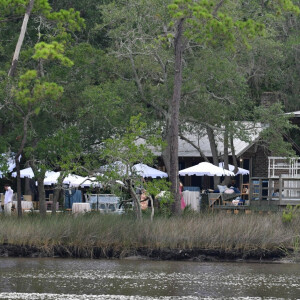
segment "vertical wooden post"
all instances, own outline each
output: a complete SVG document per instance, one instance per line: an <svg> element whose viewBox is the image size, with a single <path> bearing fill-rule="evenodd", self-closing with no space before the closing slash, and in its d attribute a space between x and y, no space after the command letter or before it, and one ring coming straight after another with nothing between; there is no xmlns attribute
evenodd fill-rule
<svg viewBox="0 0 300 300"><path fill-rule="evenodd" d="M259 205L261 205L262 197L262 180L263 179L259 178Z"/></svg>
<svg viewBox="0 0 300 300"><path fill-rule="evenodd" d="M280 173L279 178L279 203L281 206L282 202L282 177Z"/></svg>
<svg viewBox="0 0 300 300"><path fill-rule="evenodd" d="M273 181L270 177L269 179L268 192L268 205L270 205L270 201L272 200L272 191Z"/></svg>
<svg viewBox="0 0 300 300"><path fill-rule="evenodd" d="M251 201L253 197L253 180L254 179L250 178L249 183L249 205L251 205Z"/></svg>

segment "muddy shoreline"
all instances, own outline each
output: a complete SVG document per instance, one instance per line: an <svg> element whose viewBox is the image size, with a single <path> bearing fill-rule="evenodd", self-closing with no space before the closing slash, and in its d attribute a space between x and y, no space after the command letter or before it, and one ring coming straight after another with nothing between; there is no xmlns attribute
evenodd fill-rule
<svg viewBox="0 0 300 300"><path fill-rule="evenodd" d="M42 257L71 258L111 259L139 259L162 260L189 261L212 261L265 261L274 262L287 257L293 254L292 249L285 249L284 251L279 249L268 250L264 249L258 249L251 251L244 252L240 250L232 251L233 250L227 251L215 249L170 249L166 248L160 249L143 248L129 249L100 248L98 247L82 249L69 246L55 246L50 249L46 249L33 246L21 245L2 244L0 247L0 257L15 257L38 258Z"/></svg>

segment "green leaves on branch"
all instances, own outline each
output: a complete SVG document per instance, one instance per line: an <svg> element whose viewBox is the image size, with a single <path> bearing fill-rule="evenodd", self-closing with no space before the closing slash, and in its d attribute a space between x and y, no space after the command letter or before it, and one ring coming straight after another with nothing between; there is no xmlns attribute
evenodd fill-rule
<svg viewBox="0 0 300 300"><path fill-rule="evenodd" d="M297 125L292 125L289 121L290 115L286 115L283 110L282 105L277 103L267 108L261 106L256 108L255 112L256 116L256 119L266 126L262 132L261 131L260 137L264 144L266 143L273 156L290 157L294 157L295 153L292 148L292 145L284 140L284 136L287 136L291 129L298 129Z"/></svg>
<svg viewBox="0 0 300 300"><path fill-rule="evenodd" d="M244 20L235 20L234 17L225 12L218 12L218 9L221 10L217 1L211 0L199 0L195 1L189 0L175 0L168 7L173 20L170 24L172 28L178 19L186 19L185 34L189 39L201 44L209 44L213 46L223 45L230 49L234 49L234 44L239 37L249 49L250 47L248 40L260 35L264 35L265 31L264 25L251 19ZM284 11L288 11L298 14L300 13L300 8L293 4L292 0L279 0L275 1L270 1L279 15Z"/></svg>
<svg viewBox="0 0 300 300"><path fill-rule="evenodd" d="M63 44L55 41L49 44L44 42L39 43L35 45L35 53L32 57L37 60L39 59L50 60L56 60L60 61L63 65L71 67L73 63L70 59L63 55L65 49Z"/></svg>
<svg viewBox="0 0 300 300"><path fill-rule="evenodd" d="M84 19L80 17L80 11L75 11L72 7L68 10L62 9L57 12L53 12L49 0L35 0L34 5L32 12L33 15L41 17L42 19L46 19L55 25L55 34L50 38L58 40L71 40L71 32L75 32L85 28L85 24ZM14 19L21 19L25 13L29 0L0 0L0 20L4 20L8 21Z"/></svg>
<svg viewBox="0 0 300 300"><path fill-rule="evenodd" d="M277 11L277 14L281 14L283 10L284 11L288 11L294 13L298 15L300 14L300 8L296 5L294 4L292 0L279 0L275 1L270 1L271 3Z"/></svg>
<svg viewBox="0 0 300 300"><path fill-rule="evenodd" d="M58 12L53 12L48 15L48 19L57 21L57 23L58 27L67 29L70 31L78 31L85 27L85 23L83 18L80 17L80 12L76 11L72 8L68 9L70 10L64 10L62 9Z"/></svg>
<svg viewBox="0 0 300 300"><path fill-rule="evenodd" d="M56 100L61 96L63 92L63 88L55 83L51 82L42 82L37 76L37 71L33 70L28 70L25 74L21 75L18 85L18 88L14 90L15 97L18 103L26 105L32 103L32 104L36 103L40 103L44 100L48 99L52 100ZM35 109L35 113L38 114L40 109L38 107Z"/></svg>
<svg viewBox="0 0 300 300"><path fill-rule="evenodd" d="M226 13L217 12L216 8L217 4L216 1L210 1L206 0L202 1L178 0L174 0L173 4L169 5L169 10L173 19L186 19L185 34L187 38L201 44L209 44L213 46L223 45L230 49L234 49L234 45L239 35L248 47L247 39L255 37L257 35L262 35L264 32L264 25L258 23L252 20L242 21L236 21L233 17ZM174 22L170 24L174 26Z"/></svg>
<svg viewBox="0 0 300 300"><path fill-rule="evenodd" d="M163 143L159 135L153 134L147 134L147 124L141 121L141 115L131 117L130 123L126 129L124 135L118 135L113 138L107 139L104 143L103 147L101 151L100 157L108 163L111 164L118 161L122 162L126 167L128 171L123 176L128 178L130 172L132 177L135 177L132 166L137 163L153 164L155 158L154 151L161 151ZM117 175L120 180L120 174L117 174Z"/></svg>
<svg viewBox="0 0 300 300"><path fill-rule="evenodd" d="M82 150L80 142L80 135L77 127L70 127L65 129L60 129L52 134L42 139L33 147L28 147L25 149L26 157L35 157L39 162L39 166L44 165L46 170L54 168L58 168L62 170L74 170L78 164L81 157Z"/></svg>

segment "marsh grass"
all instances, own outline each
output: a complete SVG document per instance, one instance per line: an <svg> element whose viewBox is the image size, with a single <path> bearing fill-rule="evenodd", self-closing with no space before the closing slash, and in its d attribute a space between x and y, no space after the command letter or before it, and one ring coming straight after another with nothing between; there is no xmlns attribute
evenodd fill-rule
<svg viewBox="0 0 300 300"><path fill-rule="evenodd" d="M95 214L76 216L67 215L49 216L43 218L36 216L25 216L21 219L14 217L0 217L0 244L8 244L18 246L26 246L35 247L45 252L51 252L55 247L59 247L92 253L94 248L123 250L141 248L158 249L215 249L225 251L237 251L246 252L260 250L271 251L275 249L293 249L295 241L299 241L300 231L300 219L298 218L288 225L283 223L280 214L264 215L253 214L249 215L230 215L223 213L196 215L168 218L157 218L152 222L148 219L137 221L129 216L101 215Z"/></svg>

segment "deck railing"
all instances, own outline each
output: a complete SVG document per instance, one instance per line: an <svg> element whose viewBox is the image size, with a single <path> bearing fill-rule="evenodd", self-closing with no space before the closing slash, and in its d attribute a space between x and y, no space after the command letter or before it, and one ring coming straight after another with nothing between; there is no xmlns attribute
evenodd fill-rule
<svg viewBox="0 0 300 300"><path fill-rule="evenodd" d="M271 202L278 205L295 204L300 204L300 177L287 177L279 176L279 178L273 178L255 177L250 179L250 189L249 198L251 202L256 201L261 205L263 201L265 203L271 204Z"/></svg>

